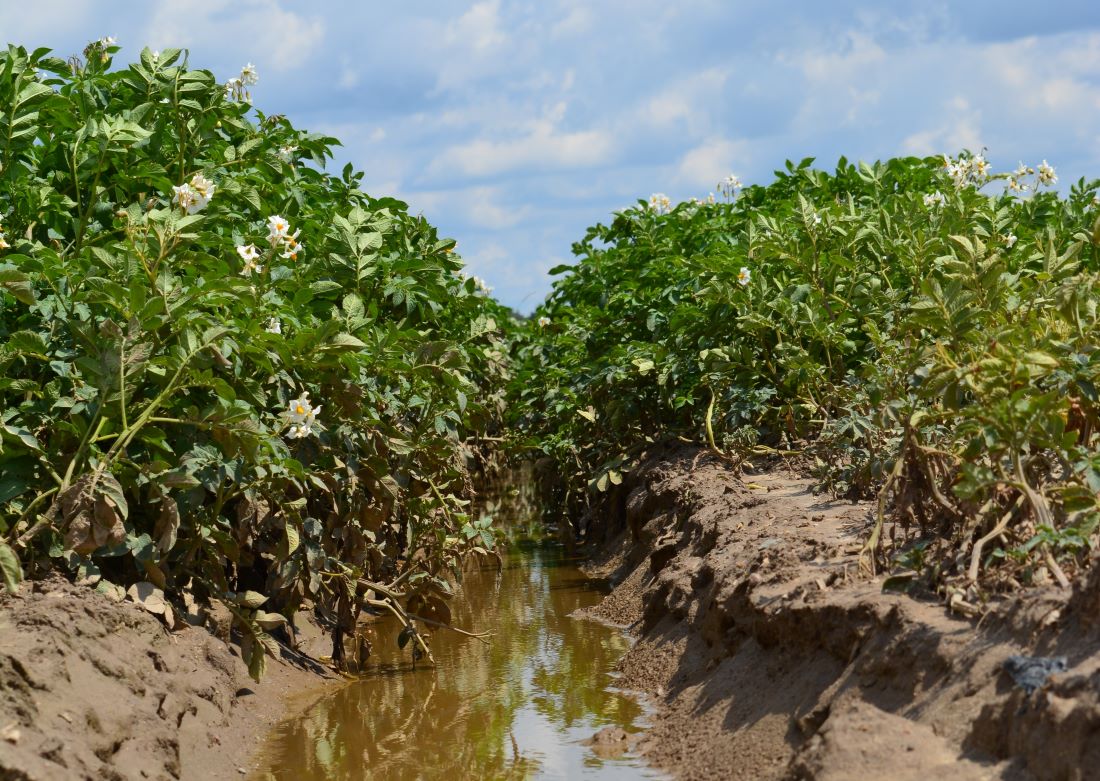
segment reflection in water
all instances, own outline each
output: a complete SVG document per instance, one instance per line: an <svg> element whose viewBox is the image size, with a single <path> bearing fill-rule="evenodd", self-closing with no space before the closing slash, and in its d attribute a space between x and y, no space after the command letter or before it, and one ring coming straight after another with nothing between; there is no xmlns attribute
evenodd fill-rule
<svg viewBox="0 0 1100 781"><path fill-rule="evenodd" d="M636 758L600 759L582 741L609 724L636 733L643 711L636 701L609 689L611 669L629 645L622 633L588 620L568 618L572 611L598 602L601 596L594 583L566 561L556 546L523 541L534 519L530 505L513 499L488 508L499 525L508 525L516 542L501 571L494 565L465 575L461 595L451 603L456 626L495 633L488 646L446 630L435 631L430 642L438 666L412 665L409 649L398 650L396 622L376 617L368 633L374 648L365 676L314 705L309 711L278 729L267 752L269 768L256 777L265 780L389 779L604 778L611 779L652 777Z"/></svg>

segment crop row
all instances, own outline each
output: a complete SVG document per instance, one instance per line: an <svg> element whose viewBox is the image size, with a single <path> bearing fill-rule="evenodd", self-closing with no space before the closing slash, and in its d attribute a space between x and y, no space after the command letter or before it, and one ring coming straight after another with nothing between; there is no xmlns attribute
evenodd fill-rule
<svg viewBox="0 0 1100 781"><path fill-rule="evenodd" d="M554 290L518 342L512 419L566 475L559 498L575 510L621 482L641 451L658 441L681 437L708 445L738 463L780 455L812 465L824 486L839 494L879 497L878 521L865 549L864 566L873 570L894 556L910 571L923 571L964 607L983 597L983 571L996 573L989 584L1065 580L1093 540L1100 517L1100 449L1097 444L1100 324L1100 217L1093 183L1077 182L1064 197L1052 190L1057 176L1049 164L994 175L983 156L966 153L953 160L908 158L855 166L842 159L833 173L813 168L811 160L789 165L767 186L742 187L734 177L720 184L721 197L672 205L663 195L618 212L609 224L595 225L574 248L577 264L558 268ZM892 518L894 533L884 540L883 525Z"/></svg>
<svg viewBox="0 0 1100 781"><path fill-rule="evenodd" d="M296 130L286 118L252 110L249 92L259 77L250 65L227 84L188 66L183 52L143 50L139 62L114 69L115 43L105 38L69 62L13 46L0 54L0 563L12 590L26 570L61 569L115 597L129 594L168 619L195 603L219 598L232 610L252 674L261 675L270 635L308 599L328 610L337 624L336 658L364 599L399 614L418 653L429 653L406 610L413 602L427 615L446 617L450 572L467 553L493 548L493 530L468 515L469 469L479 432L493 432L502 412L509 314L463 274L454 244L398 200L365 195L350 165L338 176L323 171L335 139Z"/></svg>

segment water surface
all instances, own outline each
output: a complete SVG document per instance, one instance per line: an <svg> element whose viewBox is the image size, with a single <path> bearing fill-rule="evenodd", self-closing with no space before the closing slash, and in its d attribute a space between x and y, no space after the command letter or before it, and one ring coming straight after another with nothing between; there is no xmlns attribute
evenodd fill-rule
<svg viewBox="0 0 1100 781"><path fill-rule="evenodd" d="M613 667L630 645L624 633L593 621L569 617L575 610L595 604L603 596L598 584L586 578L554 543L534 540L523 531L533 528L529 510L512 500L493 507L498 524L510 525L514 541L501 569L496 564L466 573L460 595L451 604L455 625L473 631L494 631L489 646L446 630L436 630L429 640L437 666L412 661L409 647L399 649L396 640L400 628L393 619L371 618L368 636L374 648L364 675L277 729L266 754L270 767L256 777L268 781L449 779L544 778L638 779L656 777L635 756L599 757L584 742L602 727L615 726L633 734L643 728L644 712L636 700L614 689Z"/></svg>

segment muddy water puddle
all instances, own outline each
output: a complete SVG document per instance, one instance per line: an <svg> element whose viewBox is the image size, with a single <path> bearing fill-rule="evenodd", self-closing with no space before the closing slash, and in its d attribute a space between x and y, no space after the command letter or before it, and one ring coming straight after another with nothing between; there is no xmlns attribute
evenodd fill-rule
<svg viewBox="0 0 1100 781"><path fill-rule="evenodd" d="M607 726L633 734L644 728L645 713L638 701L615 689L612 670L630 642L620 630L570 615L601 600L602 587L584 576L557 545L524 532L535 528L525 505L513 497L493 509L497 524L509 526L514 539L502 569L495 565L465 574L461 595L452 602L454 625L474 631L493 631L488 645L446 630L435 630L430 641L437 666L412 662L409 649L399 650L397 622L381 618L371 619L368 635L373 647L365 674L277 729L264 753L267 769L252 777L268 781L448 779L632 779L657 777L637 757L587 745L593 734Z"/></svg>

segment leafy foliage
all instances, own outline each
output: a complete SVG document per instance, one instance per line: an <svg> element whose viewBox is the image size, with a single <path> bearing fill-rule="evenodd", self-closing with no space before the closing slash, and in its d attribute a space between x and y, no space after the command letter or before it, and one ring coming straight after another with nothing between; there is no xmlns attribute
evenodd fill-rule
<svg viewBox="0 0 1100 781"><path fill-rule="evenodd" d="M903 545L904 539L882 540L881 525L886 514L941 546L924 557L944 577L978 581L983 555L1017 561L1008 578L1059 578L1093 540L1100 515L1098 426L1100 219L1093 183L1078 182L1065 199L1050 191L1017 198L1026 170L989 177L982 157L964 155L961 163L909 158L856 166L842 159L833 173L790 162L771 185L747 187L736 200L663 206L661 199L619 212L610 224L594 226L574 248L577 264L559 268L554 291L518 342L514 420L568 476L566 501L579 504L619 483L643 447L673 435L704 442L738 460L794 450L813 455L823 484L844 495L880 495L882 510L864 561L872 568L885 547ZM1055 179L1045 161L1034 189ZM1009 184L1005 195L988 194L1001 178Z"/></svg>
<svg viewBox="0 0 1100 781"><path fill-rule="evenodd" d="M450 592L445 577L469 548L487 544L467 515L469 437L498 425L508 369L505 337L512 315L463 276L454 243L396 199L368 196L350 165L338 177L322 170L336 139L297 130L283 117L255 112L205 70L191 69L180 50L148 51L126 69L112 69L113 41L89 45L86 63L10 46L0 57L0 219L7 247L0 252L0 561L9 589L22 575L14 550L31 569L52 558L89 581L150 584L172 598L220 599L228 604L245 636L250 669L259 676L271 629L309 598L347 616L364 581L386 587L394 602ZM306 393L322 412L314 418L293 414ZM275 236L276 215L300 232Z"/></svg>

